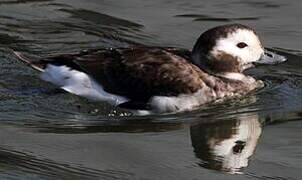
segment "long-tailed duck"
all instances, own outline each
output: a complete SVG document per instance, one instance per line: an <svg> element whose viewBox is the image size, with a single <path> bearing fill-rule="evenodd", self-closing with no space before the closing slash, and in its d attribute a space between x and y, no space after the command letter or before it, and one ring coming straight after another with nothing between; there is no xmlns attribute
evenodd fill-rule
<svg viewBox="0 0 302 180"><path fill-rule="evenodd" d="M23 54L19 52L14 52L18 58L28 64L35 69L42 72L41 77L44 80L50 82L71 93L98 101L105 101L113 105L134 110L147 110L154 113L160 113L189 110L209 102L231 96L244 94L264 85L261 80L256 80L252 77L244 74L243 71L252 67L254 63L273 64L285 61L284 57L265 50L258 37L254 31L249 27L238 24L230 24L216 27L208 30L199 37L192 51L179 48L162 47L135 46L127 48L85 50L77 53L54 55L44 58L35 58Z"/></svg>

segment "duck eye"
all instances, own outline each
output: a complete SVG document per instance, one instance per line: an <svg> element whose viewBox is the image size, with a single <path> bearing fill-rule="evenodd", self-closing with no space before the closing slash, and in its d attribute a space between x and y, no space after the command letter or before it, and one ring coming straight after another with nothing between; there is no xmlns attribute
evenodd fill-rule
<svg viewBox="0 0 302 180"><path fill-rule="evenodd" d="M237 44L237 47L242 48L246 47L248 45L246 44L247 43L241 42Z"/></svg>

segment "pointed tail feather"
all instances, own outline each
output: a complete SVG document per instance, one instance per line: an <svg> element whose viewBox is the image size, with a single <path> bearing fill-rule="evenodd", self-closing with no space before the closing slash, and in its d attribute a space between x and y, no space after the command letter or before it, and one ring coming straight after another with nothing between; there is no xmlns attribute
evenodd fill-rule
<svg viewBox="0 0 302 180"><path fill-rule="evenodd" d="M43 72L45 67L44 67L43 63L39 62L38 58L36 57L31 57L26 55L22 53L17 51L13 51L13 52L18 59L19 60L20 60L30 66L34 69L39 71L42 72Z"/></svg>

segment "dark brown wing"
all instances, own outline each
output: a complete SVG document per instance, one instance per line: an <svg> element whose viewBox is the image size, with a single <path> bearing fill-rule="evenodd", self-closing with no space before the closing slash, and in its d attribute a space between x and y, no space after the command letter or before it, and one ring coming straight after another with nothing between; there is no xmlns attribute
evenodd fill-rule
<svg viewBox="0 0 302 180"><path fill-rule="evenodd" d="M144 101L155 95L170 96L176 96L183 93L192 93L200 89L203 83L199 76L200 71L193 65L189 63L184 59L178 56L159 48L135 48L131 49L125 49L113 50L110 56L104 56L104 52L94 57L89 55L90 59L96 59L94 60L87 61L87 57L82 57L75 60L80 66L100 83L104 88L108 92L125 96L133 100Z"/></svg>
<svg viewBox="0 0 302 180"><path fill-rule="evenodd" d="M163 48L137 47L136 48L114 49L89 50L74 54L60 55L47 58L41 61L46 64L66 65L70 67L87 73L102 85L107 92L120 95L125 96L133 100L143 102L147 100L152 96L156 95L169 96L176 96L185 93L193 93L202 87L203 83L200 77L201 71L195 66L189 63L183 58L190 58L190 52L182 49L170 48L165 49Z"/></svg>

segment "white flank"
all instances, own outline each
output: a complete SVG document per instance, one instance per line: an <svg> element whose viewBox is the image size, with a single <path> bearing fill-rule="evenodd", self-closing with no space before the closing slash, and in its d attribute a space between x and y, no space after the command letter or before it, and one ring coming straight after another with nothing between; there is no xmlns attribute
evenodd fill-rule
<svg viewBox="0 0 302 180"><path fill-rule="evenodd" d="M200 105L211 101L215 99L216 99L216 93L212 90L207 87L204 87L195 93L191 94L181 94L178 96L173 96L169 97L165 96L155 96L151 98L150 102L149 102L154 112L161 113L166 112L170 112L190 110Z"/></svg>
<svg viewBox="0 0 302 180"><path fill-rule="evenodd" d="M63 66L47 65L47 67L41 75L41 79L52 83L71 93L75 94L79 96L85 97L91 100L100 101L105 101L115 106L125 102L129 100L124 97L108 93L104 91L103 87L85 73L75 70L71 69L67 66Z"/></svg>

